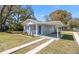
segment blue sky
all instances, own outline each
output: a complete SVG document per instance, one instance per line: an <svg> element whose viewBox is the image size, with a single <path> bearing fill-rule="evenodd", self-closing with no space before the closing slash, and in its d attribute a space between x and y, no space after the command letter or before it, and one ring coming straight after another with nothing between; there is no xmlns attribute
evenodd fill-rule
<svg viewBox="0 0 79 59"><path fill-rule="evenodd" d="M37 19L42 21L45 20L44 17L44 15L47 15L51 13L51 12L55 12L54 11L59 9L66 10L69 12L71 12L73 17L78 17L79 19L79 5L33 5L32 8L34 11L35 15Z"/></svg>

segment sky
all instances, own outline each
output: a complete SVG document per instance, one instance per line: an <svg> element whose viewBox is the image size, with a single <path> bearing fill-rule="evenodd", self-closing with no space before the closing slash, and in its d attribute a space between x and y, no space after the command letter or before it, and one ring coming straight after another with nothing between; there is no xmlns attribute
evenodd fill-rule
<svg viewBox="0 0 79 59"><path fill-rule="evenodd" d="M56 10L61 10L59 9L66 10L72 14L72 17L75 17L73 18L78 17L79 19L79 5L32 5L32 8L34 12L35 16L37 19L38 20L44 21L45 19L44 15L45 17L45 15L49 15L50 13L55 11Z"/></svg>

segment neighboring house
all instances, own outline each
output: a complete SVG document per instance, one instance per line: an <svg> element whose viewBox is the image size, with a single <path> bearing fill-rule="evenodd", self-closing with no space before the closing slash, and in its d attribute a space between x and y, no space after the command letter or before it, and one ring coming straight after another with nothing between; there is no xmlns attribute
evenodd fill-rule
<svg viewBox="0 0 79 59"><path fill-rule="evenodd" d="M59 37L59 33L58 35L59 32L59 29L57 28L61 28L62 31L62 27L65 25L60 21L50 21L46 22L42 21L44 22L32 19L28 19L24 21L23 24L24 28L24 32L28 33L30 36L30 34L38 36L36 35L45 35L50 34L56 32L58 38Z"/></svg>

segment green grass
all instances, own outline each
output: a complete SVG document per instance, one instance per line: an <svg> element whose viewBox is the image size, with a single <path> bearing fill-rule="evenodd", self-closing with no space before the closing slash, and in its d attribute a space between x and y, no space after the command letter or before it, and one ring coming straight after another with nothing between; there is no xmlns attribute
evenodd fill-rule
<svg viewBox="0 0 79 59"><path fill-rule="evenodd" d="M68 31L69 32L65 31L62 31L61 34L63 35L62 39L67 40L74 40L73 37L73 36L72 32Z"/></svg>
<svg viewBox="0 0 79 59"><path fill-rule="evenodd" d="M39 39L39 37L34 37L20 34L9 34L11 33L0 32L0 52L14 47L21 45L25 43L27 43L37 39Z"/></svg>
<svg viewBox="0 0 79 59"><path fill-rule="evenodd" d="M75 54L79 53L79 46L74 40L72 34L73 36L72 32L70 32L64 31L66 32L62 32L63 36L61 39L62 40L55 41L47 46L47 47L43 49L39 52L37 53L40 54L53 54L51 53L56 54L73 54L77 53Z"/></svg>

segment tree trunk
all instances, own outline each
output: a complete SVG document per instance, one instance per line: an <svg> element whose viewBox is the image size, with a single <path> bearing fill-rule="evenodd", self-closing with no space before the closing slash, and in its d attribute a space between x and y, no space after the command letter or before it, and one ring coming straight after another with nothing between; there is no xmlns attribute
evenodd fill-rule
<svg viewBox="0 0 79 59"><path fill-rule="evenodd" d="M2 14L3 14L6 7L6 5L4 5L1 10L0 15L0 31L2 31L3 24L2 26L3 17Z"/></svg>
<svg viewBox="0 0 79 59"><path fill-rule="evenodd" d="M2 19L1 28L2 31L5 31L6 29L6 21L8 17L9 16L12 9L13 5L11 5L5 18Z"/></svg>

